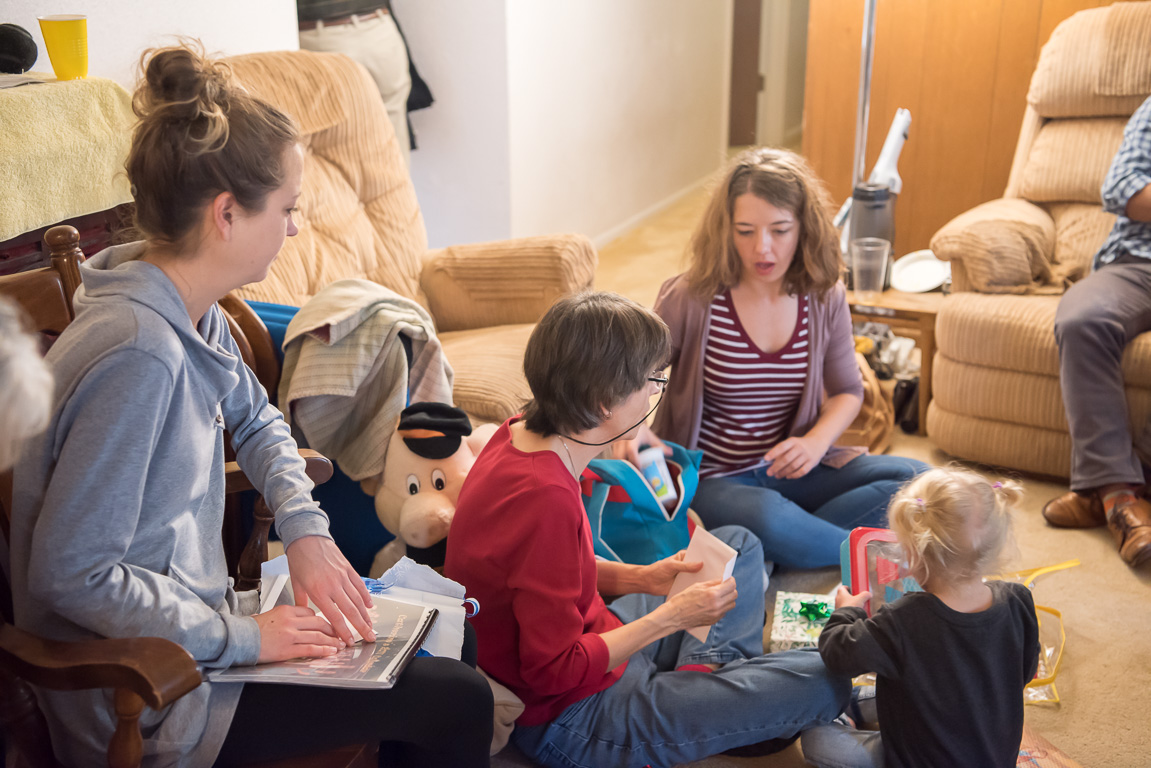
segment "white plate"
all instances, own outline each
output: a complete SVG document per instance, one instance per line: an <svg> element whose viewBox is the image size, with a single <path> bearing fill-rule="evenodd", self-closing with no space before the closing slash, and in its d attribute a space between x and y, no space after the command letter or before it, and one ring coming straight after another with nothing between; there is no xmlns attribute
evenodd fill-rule
<svg viewBox="0 0 1151 768"><path fill-rule="evenodd" d="M896 290L912 293L928 292L940 287L951 274L950 263L937 259L931 250L925 249L912 252L897 260L892 267L891 284Z"/></svg>

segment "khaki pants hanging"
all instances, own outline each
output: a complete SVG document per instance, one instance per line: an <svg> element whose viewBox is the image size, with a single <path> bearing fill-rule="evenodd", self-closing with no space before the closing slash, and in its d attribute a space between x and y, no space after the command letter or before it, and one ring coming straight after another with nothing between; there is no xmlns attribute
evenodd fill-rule
<svg viewBox="0 0 1151 768"><path fill-rule="evenodd" d="M342 53L364 66L373 78L381 94L406 164L410 166L410 142L408 129L406 104L411 87L408 53L394 21L389 14L378 10L374 15L354 17L350 23L327 27L320 21L313 30L301 30L299 34L300 47L308 51Z"/></svg>

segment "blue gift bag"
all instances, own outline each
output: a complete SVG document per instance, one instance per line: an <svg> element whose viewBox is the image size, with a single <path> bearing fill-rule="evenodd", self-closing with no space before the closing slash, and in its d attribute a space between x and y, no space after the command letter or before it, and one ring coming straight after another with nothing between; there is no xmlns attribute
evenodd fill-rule
<svg viewBox="0 0 1151 768"><path fill-rule="evenodd" d="M698 485L698 473L702 451L690 451L676 444L667 442L674 453L666 460L678 498L673 509L668 510L659 501L653 488L637 468L627 461L597 459L592 461L581 479L582 498L591 528L595 554L609 560L643 565L652 563L674 554L688 545L689 535L687 511Z"/></svg>

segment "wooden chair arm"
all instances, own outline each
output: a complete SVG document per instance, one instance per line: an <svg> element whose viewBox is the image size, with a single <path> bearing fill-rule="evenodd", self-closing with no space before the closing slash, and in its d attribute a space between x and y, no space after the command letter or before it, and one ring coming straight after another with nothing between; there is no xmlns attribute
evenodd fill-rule
<svg viewBox="0 0 1151 768"><path fill-rule="evenodd" d="M0 626L0 656L3 664L29 683L53 690L82 690L102 688L129 689L154 710L159 710L199 686L202 680L196 661L180 645L161 638L102 639L79 642L48 641L6 623Z"/></svg>
<svg viewBox="0 0 1151 768"><path fill-rule="evenodd" d="M262 565L268 558L268 537L275 517L261 497L253 507L253 527L237 564L236 591L245 591L259 588ZM334 471L332 462L320 453L309 449L300 449L300 455L305 461L305 472L315 485L320 485L330 479ZM226 462L225 467L225 484L226 494L255 489L240 469L236 462Z"/></svg>
<svg viewBox="0 0 1151 768"><path fill-rule="evenodd" d="M299 453L305 461L307 475L315 485L320 485L326 482L332 477L334 470L331 460L316 451L309 449L300 449ZM255 490L254 486L238 466L236 461L225 463L225 494L231 494L243 491Z"/></svg>

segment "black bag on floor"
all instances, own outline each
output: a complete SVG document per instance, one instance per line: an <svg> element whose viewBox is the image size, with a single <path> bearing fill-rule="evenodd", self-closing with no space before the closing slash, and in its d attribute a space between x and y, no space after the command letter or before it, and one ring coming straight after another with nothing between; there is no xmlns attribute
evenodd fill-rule
<svg viewBox="0 0 1151 768"><path fill-rule="evenodd" d="M919 427L918 386L918 377L909 379L903 379L898 381L893 392L893 403L896 420L904 432L910 434L916 433Z"/></svg>

